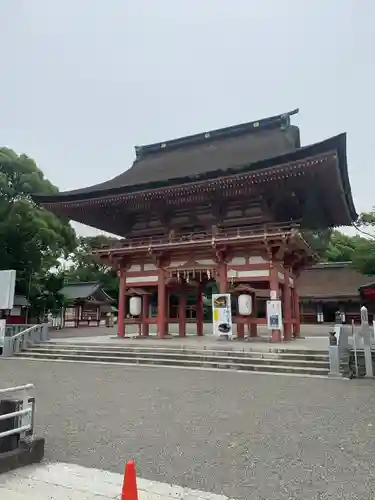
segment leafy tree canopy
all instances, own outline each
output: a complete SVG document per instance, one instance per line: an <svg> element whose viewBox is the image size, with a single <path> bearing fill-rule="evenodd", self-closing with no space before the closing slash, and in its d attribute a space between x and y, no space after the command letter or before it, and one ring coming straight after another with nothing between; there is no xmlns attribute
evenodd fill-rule
<svg viewBox="0 0 375 500"><path fill-rule="evenodd" d="M57 188L48 181L32 159L24 155L18 155L9 148L0 148L0 265L2 269L15 269L17 273L17 292L29 296L30 289L38 279L58 263L58 259L67 256L76 247L75 232L68 222L61 220L51 213L37 206L32 199L32 194L49 194L57 192Z"/></svg>
<svg viewBox="0 0 375 500"><path fill-rule="evenodd" d="M342 233L339 231L333 231L325 252L325 257L327 261L334 262L345 262L352 261L357 248L367 241L359 236L354 236L352 237Z"/></svg>
<svg viewBox="0 0 375 500"><path fill-rule="evenodd" d="M323 260L331 262L340 262L351 261L354 268L364 274L375 275L375 238L372 231L375 230L375 209L372 212L362 213L357 221L356 226L360 230L360 235L350 236L344 234L336 230L331 232L329 240L326 249L321 255Z"/></svg>
<svg viewBox="0 0 375 500"><path fill-rule="evenodd" d="M105 265L93 257L91 254L93 250L104 246L113 246L117 240L103 235L98 235L91 237L82 237L78 238L78 244L74 252L71 256L71 265L65 271L65 278L66 282L86 281L99 281L107 294L112 298L117 300L119 283L117 278L116 271L112 268Z"/></svg>
<svg viewBox="0 0 375 500"><path fill-rule="evenodd" d="M372 211L368 212L365 212L360 215L358 220L357 223L358 226L370 227L375 228L375 207L373 207Z"/></svg>
<svg viewBox="0 0 375 500"><path fill-rule="evenodd" d="M316 254L322 258L324 258L327 249L331 239L333 231L330 227L329 229L317 231L304 231L303 235L308 244L309 244Z"/></svg>
<svg viewBox="0 0 375 500"><path fill-rule="evenodd" d="M42 319L46 313L50 312L53 314L58 314L62 307L67 304L66 298L60 293L64 285L64 274L62 273L48 272L39 276L35 276L31 286L29 299L31 306L30 316Z"/></svg>
<svg viewBox="0 0 375 500"><path fill-rule="evenodd" d="M375 207L369 212L362 213L359 218L356 225L365 237L361 238L361 243L357 246L353 256L353 265L364 274L375 275Z"/></svg>

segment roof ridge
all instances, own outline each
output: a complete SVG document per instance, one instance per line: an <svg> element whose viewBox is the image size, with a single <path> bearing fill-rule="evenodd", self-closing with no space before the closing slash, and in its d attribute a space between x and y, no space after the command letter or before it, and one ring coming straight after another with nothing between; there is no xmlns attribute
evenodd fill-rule
<svg viewBox="0 0 375 500"><path fill-rule="evenodd" d="M53 195L37 194L32 195L34 200L38 203L53 203L61 199L69 197L69 202L78 199L85 199L86 195L94 196L99 198L103 196L117 196L123 193L124 189L128 193L150 189L157 189L161 187L167 187L169 182L173 182L173 184L183 184L188 178L190 182L208 181L221 176L228 176L240 174L243 172L264 169L274 166L279 162L288 163L305 159L309 156L315 156L319 154L324 154L329 150L338 150L343 141L345 146L346 133L341 133L318 142L310 144L272 156L261 159L233 164L224 170L218 167L214 170L192 174L181 173L181 175L165 180L141 181L137 183L123 184L120 178L130 172L137 162L136 160L131 168L109 180L96 185L71 191L60 192ZM139 157L138 161L142 161Z"/></svg>
<svg viewBox="0 0 375 500"><path fill-rule="evenodd" d="M100 281L76 281L74 282L70 282L66 283L63 285L64 287L69 286L73 286L90 285L99 285L100 287Z"/></svg>
<svg viewBox="0 0 375 500"><path fill-rule="evenodd" d="M299 109L297 108L286 113L253 121L216 129L195 134L180 137L175 139L138 146L135 146L136 159L155 154L175 150L183 147L197 145L209 141L231 138L249 133L254 133L263 130L278 128L287 128L290 124L290 117L298 113Z"/></svg>
<svg viewBox="0 0 375 500"><path fill-rule="evenodd" d="M332 268L349 267L352 263L352 261L348 261L332 262L326 261L328 262L320 262L307 269L309 269L313 270L314 269Z"/></svg>

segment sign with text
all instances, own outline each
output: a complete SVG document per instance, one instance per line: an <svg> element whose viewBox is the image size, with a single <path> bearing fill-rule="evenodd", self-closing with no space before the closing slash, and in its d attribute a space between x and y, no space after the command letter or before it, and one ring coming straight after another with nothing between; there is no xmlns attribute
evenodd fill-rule
<svg viewBox="0 0 375 500"><path fill-rule="evenodd" d="M224 336L232 339L233 333L232 323L231 304L231 298L230 294L213 294L212 297L213 330L213 334L218 337Z"/></svg>
<svg viewBox="0 0 375 500"><path fill-rule="evenodd" d="M283 328L282 317L282 305L280 300L267 300L267 306L266 310L267 314L267 328L271 330L281 329Z"/></svg>

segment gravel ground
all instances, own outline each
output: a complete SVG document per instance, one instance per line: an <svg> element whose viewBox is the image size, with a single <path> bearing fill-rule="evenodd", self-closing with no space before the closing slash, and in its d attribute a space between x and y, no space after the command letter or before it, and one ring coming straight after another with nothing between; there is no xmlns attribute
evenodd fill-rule
<svg viewBox="0 0 375 500"><path fill-rule="evenodd" d="M374 412L375 394L373 382L364 380L354 381L326 380L290 377L144 367L140 368L89 364L3 360L0 364L0 384L33 382L36 386L37 408L37 432L46 436L46 458L120 472L126 459L135 459L139 476L225 494L236 499L304 499L373 499L375 495L375 429Z"/></svg>

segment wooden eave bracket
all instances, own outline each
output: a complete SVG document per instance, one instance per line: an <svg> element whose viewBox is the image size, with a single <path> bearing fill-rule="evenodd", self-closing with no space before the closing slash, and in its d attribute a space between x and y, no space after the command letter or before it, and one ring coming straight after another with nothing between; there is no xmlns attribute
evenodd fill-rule
<svg viewBox="0 0 375 500"><path fill-rule="evenodd" d="M171 262L171 258L169 254L165 252L159 251L151 251L149 254L151 257L154 264L159 268L163 268L167 267L170 263Z"/></svg>
<svg viewBox="0 0 375 500"><path fill-rule="evenodd" d="M227 263L229 260L229 254L226 246L223 247L222 245L221 248L216 248L214 258L217 263L222 262L224 262L223 261Z"/></svg>

